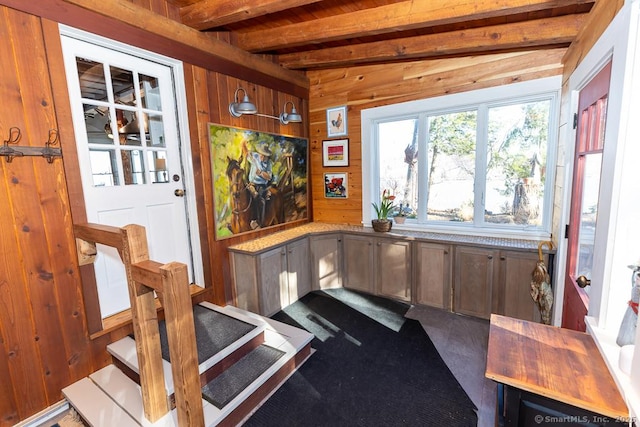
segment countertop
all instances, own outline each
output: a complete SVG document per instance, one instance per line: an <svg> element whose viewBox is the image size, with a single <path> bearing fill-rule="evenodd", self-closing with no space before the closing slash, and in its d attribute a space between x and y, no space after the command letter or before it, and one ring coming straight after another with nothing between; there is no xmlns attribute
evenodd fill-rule
<svg viewBox="0 0 640 427"><path fill-rule="evenodd" d="M339 232L374 235L378 237L385 237L397 239L423 241L431 241L462 244L510 249L527 250L537 250L540 241L534 240L479 236L447 233L401 230L393 230L383 233L377 232L369 227L350 225L313 222L272 234L259 238L228 247L230 251L252 254L260 253L306 236ZM556 251L550 251L545 247L544 253L552 253Z"/></svg>
<svg viewBox="0 0 640 427"><path fill-rule="evenodd" d="M592 337L585 333L492 314L491 319L487 358L486 377L495 381L597 413L616 418L627 418L629 412L603 359Z"/></svg>

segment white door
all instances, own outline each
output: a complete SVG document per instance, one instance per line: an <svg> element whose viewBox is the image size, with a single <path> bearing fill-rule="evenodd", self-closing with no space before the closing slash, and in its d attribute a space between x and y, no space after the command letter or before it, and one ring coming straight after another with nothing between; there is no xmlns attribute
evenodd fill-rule
<svg viewBox="0 0 640 427"><path fill-rule="evenodd" d="M88 221L107 225L122 226L133 223L145 226L149 245L150 259L160 262L180 261L189 266L190 279L193 283L193 264L191 255L175 104L171 67L63 35L62 42ZM115 249L99 245L95 268L101 314L103 318L130 307L124 267Z"/></svg>

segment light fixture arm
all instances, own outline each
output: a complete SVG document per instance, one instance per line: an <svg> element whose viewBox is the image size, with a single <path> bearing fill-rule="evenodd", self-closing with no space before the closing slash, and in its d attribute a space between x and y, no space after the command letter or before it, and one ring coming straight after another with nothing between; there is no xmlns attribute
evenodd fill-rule
<svg viewBox="0 0 640 427"><path fill-rule="evenodd" d="M291 123L298 123L302 122L302 117L297 111L293 101L286 101L283 108L283 112L279 116L275 116L266 114L258 113L256 106L250 101L245 88L239 87L235 90L234 99L229 105L229 112L234 117L240 117L244 114L256 115L261 117L265 117L280 121L284 125ZM239 101L239 92L242 91L244 96L242 102ZM291 103L291 112L287 114L287 105Z"/></svg>

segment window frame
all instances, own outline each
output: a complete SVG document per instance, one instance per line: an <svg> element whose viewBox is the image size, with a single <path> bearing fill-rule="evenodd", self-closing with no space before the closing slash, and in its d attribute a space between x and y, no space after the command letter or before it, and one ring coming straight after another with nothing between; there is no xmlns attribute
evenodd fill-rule
<svg viewBox="0 0 640 427"><path fill-rule="evenodd" d="M426 221L426 197L420 197L418 202L419 218L396 227L400 229L498 237L525 238L548 238L551 234L555 180L556 158L558 148L560 99L562 79L560 75L546 78L483 89L367 109L363 110L361 115L362 143L362 180L363 184L362 217L364 226L370 226L370 220L376 218L371 204L378 201L382 190L379 186L379 165L378 124L384 122L414 119L418 119L418 139L421 148L426 141L428 117L432 116L471 110L477 111L476 148L476 164L474 190L474 222L465 224L433 221ZM550 108L548 130L548 146L542 224L538 226L520 226L516 225L502 226L484 222L485 167L487 159L486 147L488 135L488 113L490 108L546 100L550 100ZM419 182L426 182L425 175L427 168L427 150L419 149L418 156L419 169L418 174ZM420 194L424 194L424 190L419 190Z"/></svg>

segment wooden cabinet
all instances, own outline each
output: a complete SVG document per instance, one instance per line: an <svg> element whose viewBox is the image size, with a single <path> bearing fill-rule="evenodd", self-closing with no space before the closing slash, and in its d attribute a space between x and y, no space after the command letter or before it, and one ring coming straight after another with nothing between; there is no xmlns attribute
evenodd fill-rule
<svg viewBox="0 0 640 427"><path fill-rule="evenodd" d="M373 238L365 235L355 235L347 234L343 236L344 270L344 287L370 293L374 293L374 286L373 251L374 247L373 242Z"/></svg>
<svg viewBox="0 0 640 427"><path fill-rule="evenodd" d="M282 247L271 250L259 255L257 259L258 283L257 283L259 299L259 313L268 316L278 311L289 304L289 290L288 288L286 247Z"/></svg>
<svg viewBox="0 0 640 427"><path fill-rule="evenodd" d="M326 235L309 236L309 242L311 257L311 282L313 290L318 290L342 287L342 234L330 234Z"/></svg>
<svg viewBox="0 0 640 427"><path fill-rule="evenodd" d="M456 258L454 292L454 311L488 319L491 313L495 313L524 320L540 321L539 311L530 295L531 274L536 265L538 258L537 252L502 250L457 246L456 251Z"/></svg>
<svg viewBox="0 0 640 427"><path fill-rule="evenodd" d="M286 273L281 276L287 280L289 300L286 305L293 303L308 293L312 291L309 263L310 255L308 239L305 238L293 243L286 245Z"/></svg>
<svg viewBox="0 0 640 427"><path fill-rule="evenodd" d="M452 259L453 255L451 245L422 242L417 242L415 245L414 266L415 264L415 303L423 305L427 305L444 309L451 310L452 268Z"/></svg>
<svg viewBox="0 0 640 427"><path fill-rule="evenodd" d="M491 315L494 286L494 264L499 252L491 249L462 246L457 246L455 252L454 305L454 311L460 313L488 319Z"/></svg>
<svg viewBox="0 0 640 427"><path fill-rule="evenodd" d="M352 289L406 301L411 301L411 246L410 242L396 239L354 235L347 235L343 236L344 254L344 286Z"/></svg>
<svg viewBox="0 0 640 427"><path fill-rule="evenodd" d="M500 269L499 275L498 288L499 292L498 299L498 313L515 318L532 321L539 322L541 318L539 310L532 298L530 294L532 275L533 270L536 266L538 259L538 253L515 251L500 251L499 267Z"/></svg>
<svg viewBox="0 0 640 427"><path fill-rule="evenodd" d="M411 246L410 242L384 238L375 238L374 257L376 268L376 293L379 295L401 300L406 301L411 301L411 271L412 259Z"/></svg>
<svg viewBox="0 0 640 427"><path fill-rule="evenodd" d="M251 255L231 252L232 267L236 290L236 305L241 308L267 316L271 315L299 299L311 290L311 280L309 266L309 250L308 239L304 238L267 251L257 255Z"/></svg>
<svg viewBox="0 0 640 427"><path fill-rule="evenodd" d="M340 232L314 235L284 243L280 246L257 254L231 249L232 268L235 281L236 303L239 307L265 315L270 315L297 300L310 291L342 287L422 305L427 305L481 318L488 318L493 313L536 322L540 321L539 310L530 295L530 285L538 257L537 250L518 249L478 246L466 244L413 240L377 233Z"/></svg>

